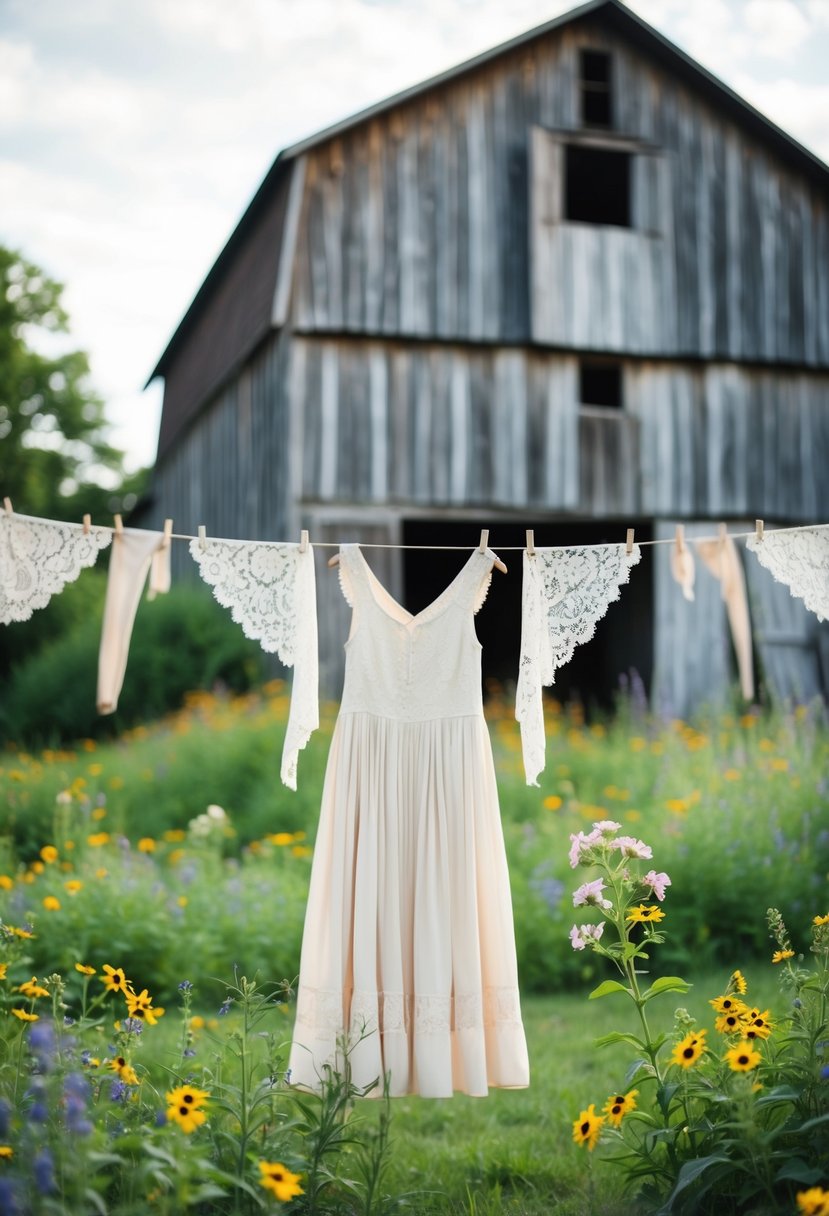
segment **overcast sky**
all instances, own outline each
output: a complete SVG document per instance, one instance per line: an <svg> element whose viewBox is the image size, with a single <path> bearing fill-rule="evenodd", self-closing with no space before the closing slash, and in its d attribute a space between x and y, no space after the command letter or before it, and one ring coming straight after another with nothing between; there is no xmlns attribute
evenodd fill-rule
<svg viewBox="0 0 829 1216"><path fill-rule="evenodd" d="M572 5L560 0L235 0L0 0L0 242L20 249L65 285L74 345L90 351L95 385L107 401L115 442L126 450L132 468L154 460L161 400L160 385L140 391L159 355L277 152L297 139L549 19ZM825 160L829 159L829 0L634 0L634 10Z"/></svg>

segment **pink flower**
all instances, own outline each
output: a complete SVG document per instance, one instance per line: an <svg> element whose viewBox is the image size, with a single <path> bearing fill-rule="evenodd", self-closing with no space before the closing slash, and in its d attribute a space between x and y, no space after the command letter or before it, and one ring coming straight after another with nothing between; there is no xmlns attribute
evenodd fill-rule
<svg viewBox="0 0 829 1216"><path fill-rule="evenodd" d="M641 841L629 836L620 836L611 843L611 847L621 849L623 857L627 857L643 859L652 859L652 848Z"/></svg>
<svg viewBox="0 0 829 1216"><path fill-rule="evenodd" d="M571 868L576 868L582 860L584 852L594 845L601 842L601 833L594 830L587 834L580 831L580 832L570 835L571 843L571 847L569 853L569 857Z"/></svg>
<svg viewBox="0 0 829 1216"><path fill-rule="evenodd" d="M574 925L570 931L569 936L573 950L583 950L586 946L592 942L598 942L602 936L604 929L604 922L597 925L589 924L578 926Z"/></svg>
<svg viewBox="0 0 829 1216"><path fill-rule="evenodd" d="M614 821L605 820L593 823L593 832L597 831L605 835L609 835L619 830L622 825Z"/></svg>
<svg viewBox="0 0 829 1216"><path fill-rule="evenodd" d="M574 892L573 899L573 905L577 907L585 905L596 906L606 909L612 908L612 903L600 894L605 888L604 881L601 878L585 883Z"/></svg>
<svg viewBox="0 0 829 1216"><path fill-rule="evenodd" d="M665 872L656 873L653 869L643 876L643 882L650 887L654 895L660 902L664 900L666 887L672 885L671 880Z"/></svg>

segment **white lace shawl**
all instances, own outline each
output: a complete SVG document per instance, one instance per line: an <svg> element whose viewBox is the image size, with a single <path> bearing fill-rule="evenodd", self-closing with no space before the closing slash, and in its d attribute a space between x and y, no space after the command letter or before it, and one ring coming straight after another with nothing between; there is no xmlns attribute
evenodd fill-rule
<svg viewBox="0 0 829 1216"><path fill-rule="evenodd" d="M628 582L631 567L640 561L641 551L636 544L627 555L624 545L536 549L533 554L524 553L520 666L516 698L516 718L520 722L526 782L536 786L545 763L545 736L541 687L553 685L556 671L571 659L576 647L592 638L598 620L604 616L610 603L619 598L621 585Z"/></svg>
<svg viewBox="0 0 829 1216"><path fill-rule="evenodd" d="M775 580L787 586L792 596L801 599L809 610L815 613L821 622L829 618L829 524L813 528L767 532L761 540L756 535L748 538L746 547L754 553L762 565L771 572Z"/></svg>
<svg viewBox="0 0 829 1216"><path fill-rule="evenodd" d="M87 532L78 524L34 518L20 514L0 512L0 624L27 621L34 611L45 607L52 597L78 578L82 570L94 564L100 551L111 543L111 529L93 527Z"/></svg>
<svg viewBox="0 0 829 1216"><path fill-rule="evenodd" d="M310 544L303 553L298 544L220 540L209 538L203 543L198 539L190 541L190 552L199 567L202 579L211 586L218 602L228 609L247 637L258 640L265 651L277 654L282 663L294 668L290 710L282 754L281 779L290 789L296 789L298 754L319 724L318 649L314 555Z"/></svg>

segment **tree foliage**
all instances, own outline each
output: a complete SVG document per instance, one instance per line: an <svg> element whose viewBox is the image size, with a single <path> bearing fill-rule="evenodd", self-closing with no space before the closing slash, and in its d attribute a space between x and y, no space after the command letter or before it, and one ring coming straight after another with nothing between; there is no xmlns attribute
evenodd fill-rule
<svg viewBox="0 0 829 1216"><path fill-rule="evenodd" d="M144 481L144 474L124 476L123 454L107 441L104 403L91 386L87 354L77 350L64 350L69 320L60 300L64 288L18 252L0 245L0 493L9 496L20 513L75 520L86 510L96 516L123 508L126 494L133 497Z"/></svg>

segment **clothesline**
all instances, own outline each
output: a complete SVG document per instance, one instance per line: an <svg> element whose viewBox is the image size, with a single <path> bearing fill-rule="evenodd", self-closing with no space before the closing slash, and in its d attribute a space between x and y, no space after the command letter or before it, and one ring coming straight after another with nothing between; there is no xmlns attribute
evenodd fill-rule
<svg viewBox="0 0 829 1216"><path fill-rule="evenodd" d="M478 546L462 545L422 545L376 542L360 542L360 548L421 551L467 551ZM732 540L756 537L761 540L765 533L774 534L798 532L827 525L815 523L781 528L765 529L764 521L758 519L753 530L742 532L727 532ZM649 540L639 540L634 542L641 547L665 545L675 545L684 539L684 527L679 523L675 536ZM615 543L632 544L634 529L628 529L630 536L628 541L603 541L592 544L540 546L564 551L575 549L593 548ZM175 533L165 527L165 538L171 540L207 542L211 538L201 528L198 535ZM116 534L124 528L119 515L116 525L95 524L95 528ZM311 541L309 536L308 543L313 543L314 547L339 549L343 541ZM525 545L496 546L500 552L524 552L532 547ZM721 535L702 535L690 538L695 542L717 541ZM4 506L7 514L13 514L11 502L5 497ZM91 528L90 516L84 516L83 525L85 529ZM286 543L280 541L258 543ZM134 531L143 531L147 529L130 529ZM214 537L213 539L232 539Z"/></svg>

